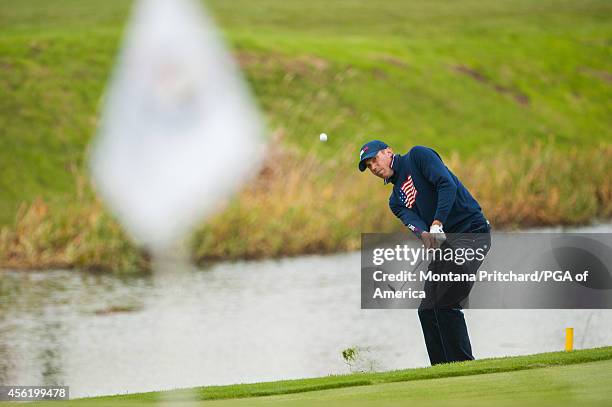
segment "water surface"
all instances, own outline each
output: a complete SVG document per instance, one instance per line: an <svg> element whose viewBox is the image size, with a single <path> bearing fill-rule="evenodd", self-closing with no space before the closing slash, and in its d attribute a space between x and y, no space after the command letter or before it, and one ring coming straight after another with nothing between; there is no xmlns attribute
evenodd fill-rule
<svg viewBox="0 0 612 407"><path fill-rule="evenodd" d="M121 278L111 275L72 271L4 272L0 275L0 384L63 384L71 386L71 397L145 391L183 387L309 377L350 372L340 355L343 349L356 346L364 350L357 369L386 370L429 365L416 310L360 310L360 257L358 252L329 256L311 256L289 259L217 264L206 269L195 269L165 280L142 277ZM576 348L612 345L612 310L465 310L476 358L563 350L565 327L575 327ZM611 231L610 225L603 225L593 231Z"/></svg>

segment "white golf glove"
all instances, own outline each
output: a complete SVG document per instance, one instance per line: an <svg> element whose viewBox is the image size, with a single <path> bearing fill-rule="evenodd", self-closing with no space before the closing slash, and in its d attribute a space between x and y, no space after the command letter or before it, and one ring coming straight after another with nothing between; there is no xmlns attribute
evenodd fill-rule
<svg viewBox="0 0 612 407"><path fill-rule="evenodd" d="M437 224L432 224L429 231L437 242L441 245L446 239L445 233L444 233L442 225L435 223Z"/></svg>

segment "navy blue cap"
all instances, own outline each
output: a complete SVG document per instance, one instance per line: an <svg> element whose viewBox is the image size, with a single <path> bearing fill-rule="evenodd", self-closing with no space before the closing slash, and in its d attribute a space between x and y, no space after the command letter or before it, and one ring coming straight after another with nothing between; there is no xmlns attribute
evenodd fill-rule
<svg viewBox="0 0 612 407"><path fill-rule="evenodd" d="M381 141L377 140L373 140L365 144L364 144L360 150L360 154L359 169L362 173L367 168L365 161L370 158L374 157L380 151L389 148L387 144Z"/></svg>

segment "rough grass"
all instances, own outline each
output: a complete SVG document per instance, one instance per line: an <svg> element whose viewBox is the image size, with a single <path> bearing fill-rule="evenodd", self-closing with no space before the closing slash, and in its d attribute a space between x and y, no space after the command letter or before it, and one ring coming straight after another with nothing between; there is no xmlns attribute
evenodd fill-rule
<svg viewBox="0 0 612 407"><path fill-rule="evenodd" d="M236 258L257 258L308 253L323 253L359 249L361 231L399 231L403 228L386 207L390 186L384 187L378 179L355 171L353 167L335 168L312 154L298 161L283 150L272 150L268 164L263 168L259 177L219 214L193 235L188 244L195 262ZM485 158L462 160L458 154L448 157L447 164L455 169L482 205L496 228L586 222L595 217L612 217L612 148L602 144L598 161L590 161L589 153L573 148L563 154L540 144L528 149L524 148L511 160L509 154L493 153ZM148 257L126 238L120 227L95 199L82 181L81 190L71 205L51 211L46 203L40 200L20 208L14 227L0 228L0 265L14 269L55 268L77 268L98 269L125 273L149 268ZM334 172L331 185L328 172ZM589 179L582 179L585 172L590 174Z"/></svg>
<svg viewBox="0 0 612 407"><path fill-rule="evenodd" d="M591 403L602 406L612 400L612 394L606 386L610 386L612 379L611 371L612 347L600 348L570 352L557 352L515 357L498 358L440 365L432 367L402 370L378 373L363 373L307 379L224 386L212 386L163 392L157 392L101 397L77 400L65 404L74 406L83 405L134 405L155 403L161 396L176 403L183 402L195 396L196 400L244 399L224 402L220 405L292 405L297 402L308 403L341 403L337 405L352 405L356 403L395 403L420 402L430 403L443 402L477 403L486 400L485 406L499 402L520 405L531 402L546 403L556 402ZM294 395L290 397L268 397L280 395ZM203 406L216 404L204 402Z"/></svg>
<svg viewBox="0 0 612 407"><path fill-rule="evenodd" d="M361 231L395 231L401 227L386 208L387 195L373 178L356 172L358 146L371 137L383 138L401 152L418 143L436 148L484 206L487 215L497 227L587 223L594 218L610 218L610 151L612 106L609 102L612 66L609 53L612 30L609 21L612 5L605 1L408 2L404 1L361 2L352 0L295 2L269 1L212 1L208 3L244 70L281 149L274 174L263 172L254 189L245 190L221 215L201 227L192 244L195 259L251 257L356 249ZM138 269L144 261L95 199L87 184L85 167L86 147L95 130L99 101L119 43L130 5L125 1L25 0L17 2L0 1L0 226L0 267L33 267L66 266ZM328 143L318 143L319 132L330 134Z"/></svg>

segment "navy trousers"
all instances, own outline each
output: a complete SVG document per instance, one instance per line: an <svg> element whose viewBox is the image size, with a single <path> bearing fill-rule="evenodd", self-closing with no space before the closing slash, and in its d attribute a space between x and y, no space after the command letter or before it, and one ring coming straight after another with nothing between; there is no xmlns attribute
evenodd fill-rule
<svg viewBox="0 0 612 407"><path fill-rule="evenodd" d="M434 308L432 309L419 309L418 313L431 365L458 361L473 360L472 350L467 328L463 313L460 309L454 309Z"/></svg>
<svg viewBox="0 0 612 407"><path fill-rule="evenodd" d="M443 363L462 361L474 359L467 327L462 309L467 306L470 292L473 286L474 282L438 282L426 281L424 288L426 298L421 302L418 313L431 365ZM487 254L491 244L489 223L484 219L474 222L470 231L466 233L456 234L447 234L447 240L440 248L483 248ZM462 274L466 273L475 274L482 263L482 260L474 260L460 265L453 261L433 260L428 267L434 274L449 273Z"/></svg>

